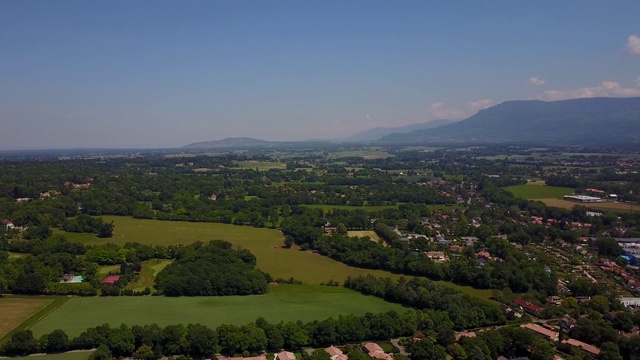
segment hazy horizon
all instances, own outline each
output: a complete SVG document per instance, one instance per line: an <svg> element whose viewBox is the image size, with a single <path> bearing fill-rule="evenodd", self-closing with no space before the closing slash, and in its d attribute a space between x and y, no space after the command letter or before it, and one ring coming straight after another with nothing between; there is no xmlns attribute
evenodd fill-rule
<svg viewBox="0 0 640 360"><path fill-rule="evenodd" d="M581 1L523 3L503 0L490 2L358 1L299 2L295 1L86 2L0 1L0 113L0 149L145 148L180 147L191 143L234 137L247 137L279 141L345 138L354 133L377 127L395 127L441 119L460 120L499 102L524 99L558 100L571 98L606 96L619 97L640 96L640 27L637 22L640 1L597 2Z"/></svg>

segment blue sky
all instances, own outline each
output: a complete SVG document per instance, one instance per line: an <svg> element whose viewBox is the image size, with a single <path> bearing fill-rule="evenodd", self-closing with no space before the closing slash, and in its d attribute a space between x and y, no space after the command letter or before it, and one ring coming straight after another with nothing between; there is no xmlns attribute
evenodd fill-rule
<svg viewBox="0 0 640 360"><path fill-rule="evenodd" d="M640 96L640 1L344 1L4 1L0 1L0 149L36 148L181 146L192 142L242 136L274 140L345 137L357 131L378 126L396 126L444 118L462 119L485 107L507 100L524 99L554 100L593 96Z"/></svg>

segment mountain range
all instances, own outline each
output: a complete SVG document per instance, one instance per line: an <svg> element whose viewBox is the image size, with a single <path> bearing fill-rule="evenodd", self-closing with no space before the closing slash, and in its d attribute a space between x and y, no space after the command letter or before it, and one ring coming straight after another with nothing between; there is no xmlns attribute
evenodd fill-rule
<svg viewBox="0 0 640 360"><path fill-rule="evenodd" d="M580 145L616 143L640 143L640 97L635 98L587 98L548 102L535 100L521 101L508 101L480 111L474 115L462 121L432 129L419 130L404 134L390 134L379 139L376 143L383 144L459 143L524 143Z"/></svg>
<svg viewBox="0 0 640 360"><path fill-rule="evenodd" d="M373 141L394 133L409 133L418 130L430 129L454 123L454 121L441 119L443 120L434 120L423 123L419 123L396 127L378 127L362 131L348 137L343 141L354 142L360 142Z"/></svg>
<svg viewBox="0 0 640 360"><path fill-rule="evenodd" d="M549 102L536 100L507 101L480 111L467 119L456 122L441 120L395 128L375 128L357 133L339 142L346 143L364 142L381 145L435 144L467 144L510 143L572 145L583 145L633 143L640 143L640 97L633 98L584 98ZM184 147L188 149L245 148L271 147L330 146L337 142L321 141L304 141L277 142L246 138L228 138L223 140L199 142Z"/></svg>

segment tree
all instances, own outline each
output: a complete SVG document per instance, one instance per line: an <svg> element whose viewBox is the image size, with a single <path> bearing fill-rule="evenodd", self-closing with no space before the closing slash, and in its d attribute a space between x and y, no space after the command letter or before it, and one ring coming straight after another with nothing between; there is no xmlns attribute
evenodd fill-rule
<svg viewBox="0 0 640 360"><path fill-rule="evenodd" d="M412 360L442 360L446 359L446 350L441 346L436 344L430 340L425 338L425 339L410 345L408 350L411 354Z"/></svg>
<svg viewBox="0 0 640 360"><path fill-rule="evenodd" d="M623 360L623 358L620 353L620 350L617 344L612 342L606 342L601 345L600 350L601 350L601 354L600 356L601 360Z"/></svg>
<svg viewBox="0 0 640 360"><path fill-rule="evenodd" d="M112 354L109 349L109 348L106 344L102 344L97 347L97 348L95 352L89 357L89 360L112 360L113 358Z"/></svg>
<svg viewBox="0 0 640 360"><path fill-rule="evenodd" d="M5 344L4 349L4 353L7 355L25 355L35 353L38 351L39 347L38 341L34 338L31 330L19 330L12 335L8 343Z"/></svg>
<svg viewBox="0 0 640 360"><path fill-rule="evenodd" d="M67 334L63 330L57 329L49 334L45 335L46 339L46 344L43 348L48 352L63 352L67 350L69 346L69 338Z"/></svg>
<svg viewBox="0 0 640 360"><path fill-rule="evenodd" d="M331 358L327 352L323 349L316 349L311 355L310 359L313 360L330 360Z"/></svg>
<svg viewBox="0 0 640 360"><path fill-rule="evenodd" d="M133 354L133 358L141 360L154 360L160 358L154 352L151 346L146 344L142 344Z"/></svg>
<svg viewBox="0 0 640 360"><path fill-rule="evenodd" d="M214 331L203 325L199 324L188 324L186 339L190 355L197 358L202 357L210 357L216 353L217 335Z"/></svg>

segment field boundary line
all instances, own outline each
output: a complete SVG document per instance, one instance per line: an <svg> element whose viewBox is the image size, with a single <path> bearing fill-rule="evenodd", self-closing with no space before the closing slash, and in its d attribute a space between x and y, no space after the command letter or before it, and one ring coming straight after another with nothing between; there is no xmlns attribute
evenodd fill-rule
<svg viewBox="0 0 640 360"><path fill-rule="evenodd" d="M42 309L27 319L22 323L7 333L4 337L0 338L0 345L8 342L11 336L18 331L22 330L26 330L56 310L60 307L70 299L70 297L53 297L53 302L46 306ZM25 296L18 296L15 298L29 298L31 297Z"/></svg>

